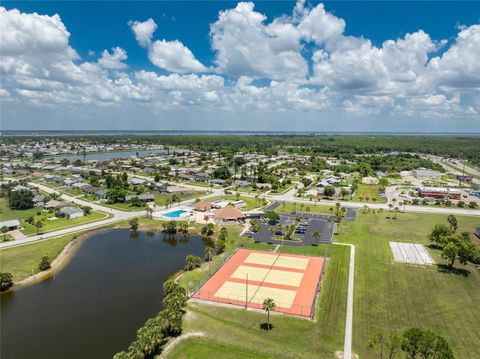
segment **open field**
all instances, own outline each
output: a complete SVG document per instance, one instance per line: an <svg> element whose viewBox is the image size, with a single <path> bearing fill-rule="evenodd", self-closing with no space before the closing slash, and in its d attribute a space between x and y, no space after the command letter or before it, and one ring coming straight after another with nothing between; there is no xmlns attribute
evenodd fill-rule
<svg viewBox="0 0 480 359"><path fill-rule="evenodd" d="M282 204L275 209L276 212L281 213L285 213L289 214L294 211L299 212L309 213L330 214L329 206L322 205L318 205L306 203L300 203L282 202ZM332 201L331 207L335 208L335 202Z"/></svg>
<svg viewBox="0 0 480 359"><path fill-rule="evenodd" d="M373 357L373 353L367 349L366 341L369 336L379 331L400 331L413 326L430 329L446 338L450 343L457 358L471 358L480 357L480 347L471 344L480 341L480 334L477 329L480 324L480 311L477 306L480 301L480 271L472 266L458 266L470 271L470 275L466 276L440 272L438 266L419 266L403 264L393 264L393 258L389 246L390 241L410 242L430 245L427 236L436 223L446 223L446 215L400 213L396 221L386 219L387 213L363 214L358 211L357 219L347 224L346 233L336 237L336 240L355 244L356 250L354 313L353 319L354 351L365 358ZM457 217L459 224L459 231L471 231L479 224L478 217ZM437 263L446 263L441 259L440 251L427 248L429 252Z"/></svg>
<svg viewBox="0 0 480 359"><path fill-rule="evenodd" d="M387 202L387 198L379 196L379 186L375 185L359 184L358 188L353 198L354 201L360 201L360 197L363 197L362 198L361 202L365 202L366 203L370 202L373 203L373 199L375 199L375 203L383 203ZM367 202L366 198L370 198Z"/></svg>
<svg viewBox="0 0 480 359"><path fill-rule="evenodd" d="M188 306L188 313L184 322L185 332L202 332L206 335L201 338L191 338L183 341L169 353L168 358L189 358L192 352L194 358L206 358L221 357L222 353L230 358L334 358L334 352L343 348L343 341L346 301L349 248L340 246L332 246L330 251L331 257L322 285L320 298L316 307L316 322L285 315L271 315L271 322L274 330L267 332L259 326L266 321L266 314L243 309L234 309L191 302ZM304 255L322 256L326 246L297 248L293 247L285 247L285 252ZM261 245L254 248L272 249L273 246Z"/></svg>

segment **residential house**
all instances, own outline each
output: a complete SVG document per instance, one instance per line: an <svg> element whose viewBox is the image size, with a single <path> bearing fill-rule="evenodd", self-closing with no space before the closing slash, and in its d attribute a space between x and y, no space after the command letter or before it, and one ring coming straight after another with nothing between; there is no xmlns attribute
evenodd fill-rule
<svg viewBox="0 0 480 359"><path fill-rule="evenodd" d="M137 197L141 202L154 202L155 200L155 196L152 194L141 194L137 195L129 195L125 197L126 202L130 202L133 198Z"/></svg>
<svg viewBox="0 0 480 359"><path fill-rule="evenodd" d="M57 216L60 218L64 218L71 219L82 217L84 216L84 212L82 209L78 208L70 207L66 206L59 209Z"/></svg>
<svg viewBox="0 0 480 359"><path fill-rule="evenodd" d="M243 188L247 188L251 186L251 183L249 181L241 180L237 180L232 184L236 187Z"/></svg>
<svg viewBox="0 0 480 359"><path fill-rule="evenodd" d="M67 204L63 202L55 200L52 199L45 203L44 206L43 206L46 211L53 209L60 208L67 206Z"/></svg>
<svg viewBox="0 0 480 359"><path fill-rule="evenodd" d="M7 227L8 231L11 231L20 229L20 223L18 219L11 219L13 220L9 220L0 222L0 228L5 227Z"/></svg>
<svg viewBox="0 0 480 359"><path fill-rule="evenodd" d="M36 206L44 206L44 196L40 195L37 195L33 197L32 201L35 207Z"/></svg>

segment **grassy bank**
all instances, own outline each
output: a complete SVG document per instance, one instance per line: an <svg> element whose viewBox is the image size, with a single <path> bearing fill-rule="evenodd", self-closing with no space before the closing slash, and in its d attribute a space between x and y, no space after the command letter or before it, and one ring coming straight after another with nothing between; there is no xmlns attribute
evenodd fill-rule
<svg viewBox="0 0 480 359"><path fill-rule="evenodd" d="M39 272L38 267L43 256L48 256L52 262L68 243L73 239L74 235L67 235L60 237L42 241L26 245L4 249L0 251L0 272L11 272L15 282L19 281L31 275Z"/></svg>

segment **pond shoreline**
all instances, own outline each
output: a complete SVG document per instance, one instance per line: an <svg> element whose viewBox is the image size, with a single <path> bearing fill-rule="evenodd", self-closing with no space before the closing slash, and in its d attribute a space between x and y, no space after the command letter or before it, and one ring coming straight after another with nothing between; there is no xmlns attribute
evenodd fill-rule
<svg viewBox="0 0 480 359"><path fill-rule="evenodd" d="M59 254L55 257L51 263L51 268L45 271L42 271L29 276L14 283L13 287L8 290L13 291L21 289L35 284L53 277L65 268L69 263L83 243L86 240L92 235L108 229L102 229L102 230L93 232L85 233L75 238L68 242Z"/></svg>
<svg viewBox="0 0 480 359"><path fill-rule="evenodd" d="M12 287L1 293L5 293L18 290L38 283L53 277L64 269L70 262L80 248L84 241L93 235L95 235L113 229L129 229L128 224L117 224L116 226L101 228L81 234L68 242L59 254L55 257L51 263L51 268L45 271L39 272L31 275L18 281L15 281ZM159 226L140 223L138 230L147 232L151 231L160 232L163 230ZM177 280L184 270L180 269L171 275ZM197 231L189 231L188 235L198 235Z"/></svg>

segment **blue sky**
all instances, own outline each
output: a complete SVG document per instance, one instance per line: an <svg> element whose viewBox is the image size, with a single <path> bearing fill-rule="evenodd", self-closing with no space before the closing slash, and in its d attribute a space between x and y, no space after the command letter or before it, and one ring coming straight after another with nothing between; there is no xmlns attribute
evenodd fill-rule
<svg viewBox="0 0 480 359"><path fill-rule="evenodd" d="M346 1L324 2L262 1L243 6L237 2L210 1L84 2L23 2L3 1L1 55L3 64L15 63L2 69L2 127L10 129L135 129L326 130L437 131L480 131L480 69L480 2L378 2ZM143 23L150 18L156 29L147 34L147 40L142 44L131 22ZM108 51L105 61L99 61L104 50ZM273 29L272 23L282 25ZM44 16L40 19L32 13Z"/></svg>

